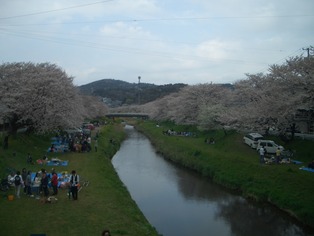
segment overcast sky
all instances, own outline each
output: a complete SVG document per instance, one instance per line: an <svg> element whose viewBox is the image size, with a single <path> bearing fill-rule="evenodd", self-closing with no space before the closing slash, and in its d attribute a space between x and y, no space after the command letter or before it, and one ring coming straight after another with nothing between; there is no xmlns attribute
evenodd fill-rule
<svg viewBox="0 0 314 236"><path fill-rule="evenodd" d="M58 65L74 78L74 85L81 85L102 79L108 78L137 83L140 75L140 82L157 84L182 83L190 84L209 83L231 83L244 78L246 73L253 74L263 72L267 72L269 65L282 63L291 56L307 55L306 48L314 44L314 0L159 0L109 0L105 1L87 0L0 0L0 47L1 63L12 62L50 62Z"/></svg>

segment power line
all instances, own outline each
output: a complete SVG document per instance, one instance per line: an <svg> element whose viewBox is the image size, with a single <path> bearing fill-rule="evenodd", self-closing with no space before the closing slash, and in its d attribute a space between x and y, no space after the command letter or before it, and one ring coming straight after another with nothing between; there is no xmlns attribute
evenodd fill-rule
<svg viewBox="0 0 314 236"><path fill-rule="evenodd" d="M214 59L199 55L193 55L182 53L177 53L165 52L154 50L149 50L140 48L128 47L122 47L120 46L93 42L61 37L52 37L40 34L29 34L25 35L20 32L14 32L3 29L0 28L0 31L6 32L6 33L16 37L20 37L25 38L51 42L65 45L69 45L79 47L93 48L122 53L127 54L149 55L154 56L169 58L177 60L193 59L195 60L210 61L215 63L218 62ZM221 60L227 62L230 64L256 64L255 62L238 59L229 59L225 58Z"/></svg>
<svg viewBox="0 0 314 236"><path fill-rule="evenodd" d="M1 17L0 20L16 18L27 17L27 16L31 16L43 14L54 12L67 10L77 8L85 7L87 6L99 4L107 2L113 1L115 0L104 0L106 1L101 1L92 3L79 5L63 8L51 10L44 11L31 13L27 14L13 16L5 17Z"/></svg>
<svg viewBox="0 0 314 236"><path fill-rule="evenodd" d="M169 40L151 39L141 38L125 36L126 35L109 36L107 35L105 36L107 40L107 38L123 40L131 40L138 41L153 42L170 43L178 45L178 44L187 45L198 45L202 42L198 42L178 41ZM17 31L19 34L32 35L38 35L42 36L51 37L55 35L60 35L64 36L65 34L61 32L41 31L43 30L37 31L25 29L19 29L19 31L10 30L5 28L0 27L0 30L10 33L17 34ZM241 47L241 50L254 51L268 53L281 53L286 51L287 50L279 49L275 49L259 48ZM87 33L89 34L71 33L72 36L82 36L90 38L101 38L101 40L104 36L93 34ZM229 47L225 47L222 49L230 51L237 51L240 49L237 49Z"/></svg>
<svg viewBox="0 0 314 236"><path fill-rule="evenodd" d="M153 50L144 50L141 48L127 47L123 47L115 45L106 44L94 42L80 40L71 38L57 37L51 36L36 32L25 32L20 31L16 32L4 28L0 28L0 32L5 32L8 34L18 37L34 39L43 41L47 41L55 43L68 45L81 47L96 48L110 51L115 52L130 54L153 55L153 56L164 57L180 60L185 60L186 58L193 59L200 59L204 61L208 61L217 62L215 59L206 57L205 56L184 54L180 53L174 53L164 52ZM244 60L238 59L224 58L220 60L223 61L234 64L258 64L251 61ZM302 51L299 48L298 50L272 64L278 63L290 56L294 55L298 51ZM265 71L267 68L260 70L261 71Z"/></svg>
<svg viewBox="0 0 314 236"><path fill-rule="evenodd" d="M6 25L9 26L15 26L42 25L60 25L67 24L93 24L97 23L114 22L142 22L173 21L179 21L186 20L184 21L209 20L215 19L217 20L222 19L220 20L227 19L249 19L272 18L282 18L305 17L314 17L314 15L277 15L279 16L274 15L272 16L221 16L199 17L190 17L158 18L135 19L112 19L106 20L90 21L86 21L59 23L49 23L27 24L16 24ZM0 19L7 19L28 16L42 14L56 11L65 10L73 8L77 8L75 7L68 7L70 8L59 9L48 11L35 13L9 17L1 18ZM78 6L76 7L80 7L88 5L94 5L92 4L87 4L85 5ZM114 1L112 0L108 0L106 1L102 1L105 2ZM96 4L98 3L93 3Z"/></svg>
<svg viewBox="0 0 314 236"><path fill-rule="evenodd" d="M286 60L288 58L294 56L292 55L296 55L296 53L301 52L301 49L298 49L294 51L288 55L280 59L273 63L271 64L274 65L280 63L284 60ZM269 70L269 66L266 68L262 68L264 69L259 70L260 72L258 73L263 73L266 71L264 70Z"/></svg>
<svg viewBox="0 0 314 236"><path fill-rule="evenodd" d="M152 18L142 19L138 19L128 20L131 21L169 21L188 20L199 20L218 19L243 19L262 18L283 18L302 17L313 17L314 15L271 15L267 16L219 16L201 17L184 17L166 18Z"/></svg>

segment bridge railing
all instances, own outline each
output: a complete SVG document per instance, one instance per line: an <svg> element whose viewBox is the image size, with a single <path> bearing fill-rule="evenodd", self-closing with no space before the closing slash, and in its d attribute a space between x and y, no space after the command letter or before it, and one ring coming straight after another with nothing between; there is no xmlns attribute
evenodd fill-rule
<svg viewBox="0 0 314 236"><path fill-rule="evenodd" d="M150 118L149 117L149 115L144 113L109 113L105 115L107 116L106 117L112 118L115 117L136 117L146 119Z"/></svg>

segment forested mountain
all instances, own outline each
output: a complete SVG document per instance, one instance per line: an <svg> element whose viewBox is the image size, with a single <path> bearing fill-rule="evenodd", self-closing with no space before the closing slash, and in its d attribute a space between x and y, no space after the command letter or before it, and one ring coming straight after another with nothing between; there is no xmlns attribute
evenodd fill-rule
<svg viewBox="0 0 314 236"><path fill-rule="evenodd" d="M182 83L178 84L157 85L146 83L129 83L124 81L111 79L103 79L85 85L79 86L80 92L86 95L99 96L103 98L105 103L110 107L114 107L124 105L144 104L155 100L171 93L176 92L187 85Z"/></svg>

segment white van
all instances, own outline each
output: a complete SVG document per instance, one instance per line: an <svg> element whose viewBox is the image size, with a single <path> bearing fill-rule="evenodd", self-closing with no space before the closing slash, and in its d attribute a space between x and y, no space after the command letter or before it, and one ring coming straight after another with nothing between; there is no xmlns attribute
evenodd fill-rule
<svg viewBox="0 0 314 236"><path fill-rule="evenodd" d="M252 148L256 149L258 144L258 140L265 138L260 134L258 133L250 133L246 135L243 138L244 143L245 143L251 147Z"/></svg>
<svg viewBox="0 0 314 236"><path fill-rule="evenodd" d="M265 147L264 148L266 152L266 153L271 154L275 154L277 149L279 148L282 152L284 150L283 146L277 145L274 141L270 140L258 140L257 150L258 152L261 147Z"/></svg>

